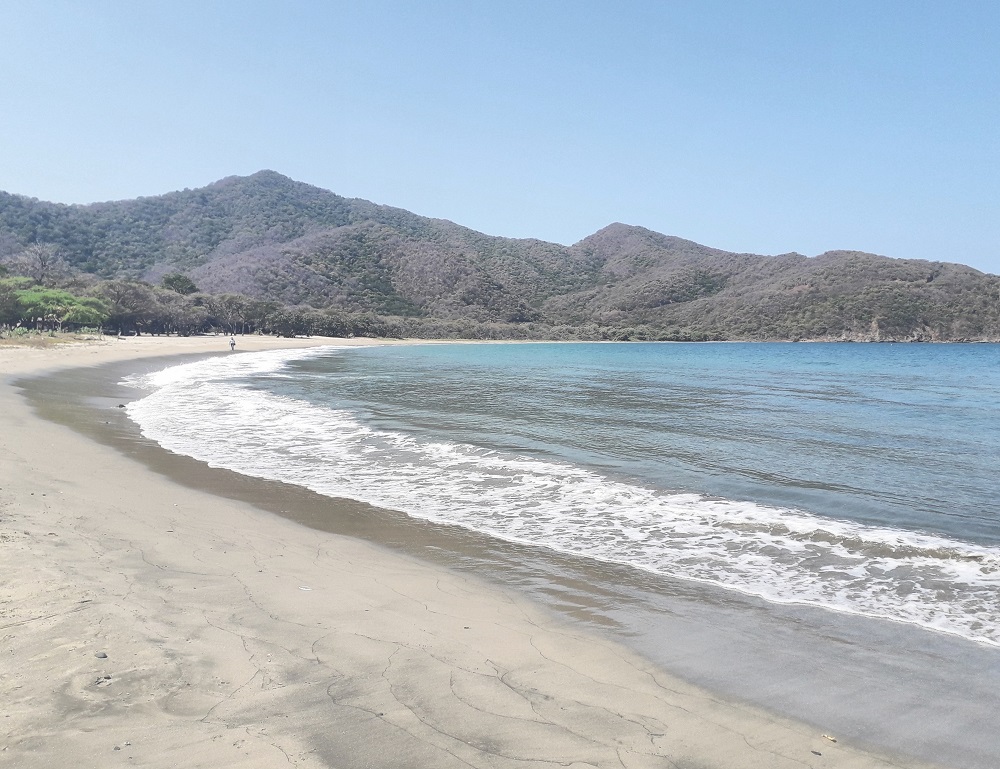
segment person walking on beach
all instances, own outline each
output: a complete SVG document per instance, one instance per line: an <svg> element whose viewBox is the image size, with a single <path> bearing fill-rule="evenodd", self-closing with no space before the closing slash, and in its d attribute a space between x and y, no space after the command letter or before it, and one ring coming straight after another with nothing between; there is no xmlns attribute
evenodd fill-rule
<svg viewBox="0 0 1000 769"><path fill-rule="evenodd" d="M234 336L231 336L229 343L231 351L234 351L236 346L236 341Z"/></svg>

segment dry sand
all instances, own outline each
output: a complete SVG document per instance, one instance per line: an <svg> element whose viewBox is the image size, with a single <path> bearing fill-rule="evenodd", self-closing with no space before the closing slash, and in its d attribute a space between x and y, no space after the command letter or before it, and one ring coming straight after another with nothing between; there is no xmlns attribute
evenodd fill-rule
<svg viewBox="0 0 1000 769"><path fill-rule="evenodd" d="M130 339L41 350L0 349L0 767L484 767L707 767L747 768L925 766L899 757L876 756L824 736L822 729L781 719L749 706L726 701L666 674L623 647L553 617L512 592L352 539L313 530L250 506L172 483L136 461L33 414L11 381L21 375L155 355L226 350L224 338ZM239 350L315 344L332 340L240 339Z"/></svg>

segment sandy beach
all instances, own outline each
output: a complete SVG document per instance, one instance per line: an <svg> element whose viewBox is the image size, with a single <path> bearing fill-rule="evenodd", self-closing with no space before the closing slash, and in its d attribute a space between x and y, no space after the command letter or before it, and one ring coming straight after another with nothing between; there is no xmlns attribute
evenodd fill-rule
<svg viewBox="0 0 1000 769"><path fill-rule="evenodd" d="M868 753L829 732L714 695L670 675L628 649L550 613L515 592L367 542L316 530L242 502L172 482L147 465L35 414L13 381L44 372L169 355L229 352L225 338L146 338L76 344L48 349L0 348L0 697L4 703L0 743L0 765L16 767L484 767L682 767L690 768L928 767L905 757ZM347 344L354 340L285 340L253 337L239 339L239 352L300 345Z"/></svg>

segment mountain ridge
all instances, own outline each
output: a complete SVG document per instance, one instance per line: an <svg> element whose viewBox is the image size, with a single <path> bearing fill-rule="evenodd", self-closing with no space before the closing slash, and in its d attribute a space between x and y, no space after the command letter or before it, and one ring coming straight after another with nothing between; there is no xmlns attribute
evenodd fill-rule
<svg viewBox="0 0 1000 769"><path fill-rule="evenodd" d="M71 269L103 279L140 279L155 283L169 273L186 273L205 293L232 293L294 305L404 317L514 324L541 323L556 326L641 327L681 337L747 339L843 338L955 339L1000 337L997 301L1000 277L944 261L898 259L850 250L832 250L812 257L794 253L771 255L730 252L616 221L569 246L533 238L508 238L481 233L446 219L424 217L403 209L339 195L265 169L249 176L228 176L204 187L127 200L84 204L50 203L0 191L0 257L40 244L57 250Z"/></svg>

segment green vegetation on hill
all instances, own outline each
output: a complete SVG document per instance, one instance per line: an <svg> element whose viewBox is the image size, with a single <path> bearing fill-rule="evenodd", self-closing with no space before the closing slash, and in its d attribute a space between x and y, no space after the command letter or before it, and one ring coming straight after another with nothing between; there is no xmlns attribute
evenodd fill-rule
<svg viewBox="0 0 1000 769"><path fill-rule="evenodd" d="M1000 339L1000 278L952 263L894 259L856 252L833 251L811 259L797 254L770 256L730 253L636 227L616 223L572 246L488 236L449 222L334 194L265 170L248 177L231 177L199 189L134 200L86 205L61 205L0 192L0 275L23 276L31 283L0 287L0 324L84 321L84 310L57 309L28 311L26 292L62 291L90 308L89 321L126 331L191 333L209 327L289 333L371 333L430 336L674 339L878 339L923 340Z"/></svg>

